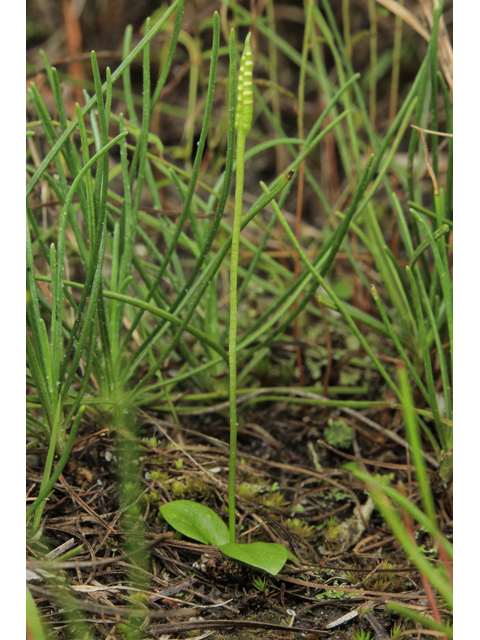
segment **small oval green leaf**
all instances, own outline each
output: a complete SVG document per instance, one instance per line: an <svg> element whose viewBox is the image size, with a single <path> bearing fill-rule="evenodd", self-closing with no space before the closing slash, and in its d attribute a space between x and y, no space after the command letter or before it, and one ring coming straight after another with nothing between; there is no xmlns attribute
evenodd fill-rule
<svg viewBox="0 0 480 640"><path fill-rule="evenodd" d="M160 512L167 522L177 531L193 539L203 543L218 546L226 544L230 539L227 525L223 521L213 510L201 504L187 500L179 500L164 504L160 508Z"/></svg>
<svg viewBox="0 0 480 640"><path fill-rule="evenodd" d="M276 575L283 567L289 556L289 552L283 545L272 543L257 542L250 544L237 544L231 543L220 546L220 551L230 558L237 560L254 567L264 570L272 575Z"/></svg>

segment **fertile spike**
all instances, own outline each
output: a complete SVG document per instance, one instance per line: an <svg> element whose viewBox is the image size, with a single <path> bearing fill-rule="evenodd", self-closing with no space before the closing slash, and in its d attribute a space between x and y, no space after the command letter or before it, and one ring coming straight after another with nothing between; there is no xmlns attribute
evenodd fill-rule
<svg viewBox="0 0 480 640"><path fill-rule="evenodd" d="M245 134L250 130L253 112L253 82L252 78L253 64L252 52L250 44L250 33L248 33L245 42L240 68L237 89L237 104L235 122L235 127L238 131L242 130Z"/></svg>

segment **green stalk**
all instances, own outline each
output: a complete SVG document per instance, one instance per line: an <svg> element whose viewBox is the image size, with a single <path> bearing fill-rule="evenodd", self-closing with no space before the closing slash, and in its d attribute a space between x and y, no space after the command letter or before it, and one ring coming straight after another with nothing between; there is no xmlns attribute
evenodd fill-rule
<svg viewBox="0 0 480 640"><path fill-rule="evenodd" d="M229 520L230 542L235 544L235 473L236 469L237 421L236 395L237 375L237 360L236 356L237 342L237 281L240 237L242 217L242 209L244 178L244 160L246 136L251 126L253 111L252 71L253 65L249 33L246 38L239 74L237 89L237 106L235 124L237 131L235 207L232 236L231 255L230 296L229 366L230 428L229 481L228 489L229 501Z"/></svg>
<svg viewBox="0 0 480 640"><path fill-rule="evenodd" d="M229 467L229 516L230 542L235 543L235 480L237 433L236 385L237 371L237 360L236 356L237 338L237 282L241 218L242 214L242 202L244 179L244 163L245 133L239 131L237 139L237 160L234 221L232 237L230 287L230 320L229 343L229 372L230 408L230 444Z"/></svg>

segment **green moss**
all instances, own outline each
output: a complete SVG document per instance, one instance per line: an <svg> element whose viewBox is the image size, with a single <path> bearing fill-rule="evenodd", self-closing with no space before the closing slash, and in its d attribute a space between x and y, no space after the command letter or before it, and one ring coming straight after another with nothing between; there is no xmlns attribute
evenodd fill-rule
<svg viewBox="0 0 480 640"><path fill-rule="evenodd" d="M179 481L175 480L170 484L170 489L171 493L174 498L183 498L185 495L187 488L185 484Z"/></svg>
<svg viewBox="0 0 480 640"><path fill-rule="evenodd" d="M316 531L315 526L311 526L297 518L285 520L285 524L287 528L301 538L306 539L314 535L315 531Z"/></svg>
<svg viewBox="0 0 480 640"><path fill-rule="evenodd" d="M327 521L322 529L323 538L325 545L329 548L334 548L338 544L338 540L340 532L340 525L335 517L330 517Z"/></svg>
<svg viewBox="0 0 480 640"><path fill-rule="evenodd" d="M390 569L393 571L384 572L375 574L365 582L365 588L369 590L387 592L396 592L404 589L405 585L401 575L395 572L396 565L388 562L389 561L385 561L377 568L384 571Z"/></svg>
<svg viewBox="0 0 480 640"><path fill-rule="evenodd" d="M284 508L287 503L284 494L277 490L278 484L274 483L271 488L265 485L252 484L248 482L245 482L237 486L236 491L237 495L250 502L254 502L270 508L279 509Z"/></svg>
<svg viewBox="0 0 480 640"><path fill-rule="evenodd" d="M343 420L328 419L328 425L324 431L324 438L327 443L333 447L341 449L347 449L351 446L353 437L352 428Z"/></svg>
<svg viewBox="0 0 480 640"><path fill-rule="evenodd" d="M265 577L261 576L255 576L253 579L253 586L256 591L261 592L265 590L266 589L267 581Z"/></svg>
<svg viewBox="0 0 480 640"><path fill-rule="evenodd" d="M174 498L179 498L203 501L211 497L213 492L212 487L200 478L193 478L186 476L183 481L177 480L173 480L169 486L171 493Z"/></svg>
<svg viewBox="0 0 480 640"><path fill-rule="evenodd" d="M271 493L265 493L260 496L261 497L260 501L264 506L280 510L284 508L288 503L283 493L279 492L273 492Z"/></svg>
<svg viewBox="0 0 480 640"><path fill-rule="evenodd" d="M248 501L252 502L256 502L259 496L260 490L253 485L245 482L236 487L235 492L238 496Z"/></svg>
<svg viewBox="0 0 480 640"><path fill-rule="evenodd" d="M168 478L168 473L159 471L152 471L150 474L150 480L154 481L158 481L161 485L167 482Z"/></svg>

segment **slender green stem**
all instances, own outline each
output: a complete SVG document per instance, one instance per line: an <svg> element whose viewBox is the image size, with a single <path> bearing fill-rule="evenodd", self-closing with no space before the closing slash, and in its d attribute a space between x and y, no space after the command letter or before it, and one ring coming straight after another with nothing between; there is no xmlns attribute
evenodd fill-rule
<svg viewBox="0 0 480 640"><path fill-rule="evenodd" d="M237 282L240 236L242 224L242 210L244 179L245 144L246 136L250 128L253 112L252 72L253 66L249 32L246 39L240 69L237 90L237 105L235 123L237 132L236 171L235 201L231 253L230 296L229 366L230 428L229 483L228 489L229 499L229 520L230 542L235 544L235 484L237 433L237 409L236 405L237 381Z"/></svg>
<svg viewBox="0 0 480 640"><path fill-rule="evenodd" d="M237 280L241 224L244 175L244 162L245 134L240 130L237 139L237 160L234 221L233 225L231 257L230 294L230 321L229 344L229 379L230 401L230 444L229 467L229 516L230 542L235 543L235 476L236 462L237 428L236 386L237 382L237 356L236 352L237 340Z"/></svg>

